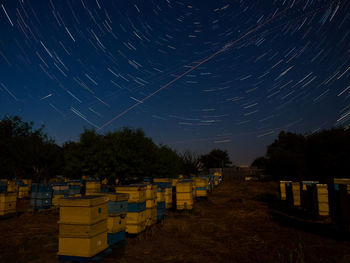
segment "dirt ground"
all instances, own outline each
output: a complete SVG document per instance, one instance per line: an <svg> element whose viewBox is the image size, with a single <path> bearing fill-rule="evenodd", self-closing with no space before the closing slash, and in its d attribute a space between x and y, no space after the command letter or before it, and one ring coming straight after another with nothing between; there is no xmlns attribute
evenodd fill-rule
<svg viewBox="0 0 350 263"><path fill-rule="evenodd" d="M167 212L167 216L163 222L153 226L145 232L135 237L128 237L126 245L113 250L112 254L105 258L101 262L199 262L328 262L350 262L350 238L348 234L339 236L335 233L329 235L317 230L312 226L308 228L276 217L271 210L271 203L276 203L278 191L278 185L273 182L251 182L236 181L225 182L209 194L208 200L201 200L195 203L195 209L190 212ZM27 212L16 217L0 220L0 262L58 262L57 258L58 210L48 212L31 214ZM19 203L19 208L25 211L28 200Z"/></svg>

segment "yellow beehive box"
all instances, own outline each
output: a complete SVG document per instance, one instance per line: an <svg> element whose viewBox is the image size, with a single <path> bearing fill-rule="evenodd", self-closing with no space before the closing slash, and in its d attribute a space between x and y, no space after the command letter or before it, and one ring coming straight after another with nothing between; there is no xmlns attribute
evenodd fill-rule
<svg viewBox="0 0 350 263"><path fill-rule="evenodd" d="M59 248L58 255L72 256L77 257L92 257L106 249L108 247L107 240L107 231L97 235L93 237L87 238L65 237L59 237Z"/></svg>
<svg viewBox="0 0 350 263"><path fill-rule="evenodd" d="M193 196L192 192L186 193L182 193L180 192L176 194L176 200L193 200Z"/></svg>
<svg viewBox="0 0 350 263"><path fill-rule="evenodd" d="M138 224L127 224L126 227L126 232L130 234L137 234L143 232L146 228L146 221L145 221L143 222L142 222Z"/></svg>
<svg viewBox="0 0 350 263"><path fill-rule="evenodd" d="M146 190L146 200L148 200L155 199L157 195L157 191L158 187L156 184L148 184Z"/></svg>
<svg viewBox="0 0 350 263"><path fill-rule="evenodd" d="M12 192L13 193L0 193L0 215L4 215L14 213L16 212L16 208L17 194Z"/></svg>
<svg viewBox="0 0 350 263"><path fill-rule="evenodd" d="M177 210L189 210L193 209L193 200L177 200L176 203Z"/></svg>
<svg viewBox="0 0 350 263"><path fill-rule="evenodd" d="M350 184L350 179L348 178L334 178L334 184Z"/></svg>
<svg viewBox="0 0 350 263"><path fill-rule="evenodd" d="M52 205L55 206L59 206L59 199L64 198L64 195L53 195L52 200Z"/></svg>
<svg viewBox="0 0 350 263"><path fill-rule="evenodd" d="M104 219L100 221L93 224L70 224L62 223L58 222L59 226L59 233L60 237L93 237L99 234L107 231L107 221L108 220Z"/></svg>
<svg viewBox="0 0 350 263"><path fill-rule="evenodd" d="M130 185L126 186L116 186L115 188L117 193L124 193L129 194L129 197L128 202L131 203L138 203L145 202L146 200L146 189L147 185Z"/></svg>
<svg viewBox="0 0 350 263"><path fill-rule="evenodd" d="M129 194L117 193L107 193L104 195L108 197L108 201L117 202L123 201L127 201L129 198Z"/></svg>
<svg viewBox="0 0 350 263"><path fill-rule="evenodd" d="M126 219L126 223L127 225L132 224L138 224L145 221L146 219L146 210L139 212L127 212Z"/></svg>
<svg viewBox="0 0 350 263"><path fill-rule="evenodd" d="M177 182L176 188L176 192L181 192L179 193L183 192L187 193L192 192L192 183L190 182L179 182L178 184Z"/></svg>
<svg viewBox="0 0 350 263"><path fill-rule="evenodd" d="M171 197L172 193L172 187L166 187L165 190L165 195L170 195Z"/></svg>
<svg viewBox="0 0 350 263"><path fill-rule="evenodd" d="M165 195L165 201L166 209L170 209L172 206L172 200L173 202L172 198L172 194L170 193L166 194Z"/></svg>
<svg viewBox="0 0 350 263"><path fill-rule="evenodd" d="M281 200L286 200L286 185L287 183L291 183L291 181L280 181L280 196ZM305 186L306 188L306 185Z"/></svg>
<svg viewBox="0 0 350 263"><path fill-rule="evenodd" d="M172 179L170 178L154 178L153 181L154 183L158 182L159 183L171 183L172 181Z"/></svg>
<svg viewBox="0 0 350 263"><path fill-rule="evenodd" d="M157 202L165 202L165 192L161 191L160 193L158 190L157 195Z"/></svg>
<svg viewBox="0 0 350 263"><path fill-rule="evenodd" d="M101 190L101 183L97 181L87 181L86 184L86 193L100 192Z"/></svg>
<svg viewBox="0 0 350 263"><path fill-rule="evenodd" d="M17 194L18 190L18 186L15 182L9 181L8 180L7 191L10 192L16 192Z"/></svg>
<svg viewBox="0 0 350 263"><path fill-rule="evenodd" d="M329 211L328 192L328 185L326 184L317 184L317 193L318 207L318 211L319 215L323 216L327 216L329 215Z"/></svg>
<svg viewBox="0 0 350 263"><path fill-rule="evenodd" d="M16 202L17 198L17 194L13 192L8 192L4 193L0 193L0 203L12 202Z"/></svg>
<svg viewBox="0 0 350 263"><path fill-rule="evenodd" d="M146 200L146 208L152 208L156 206L157 206L157 199L153 199L151 200Z"/></svg>
<svg viewBox="0 0 350 263"><path fill-rule="evenodd" d="M107 225L108 233L117 233L123 231L125 231L126 227L126 216L124 215L119 215L117 216L109 216L107 220Z"/></svg>
<svg viewBox="0 0 350 263"><path fill-rule="evenodd" d="M174 188L177 184L179 180L180 179L172 179L172 185Z"/></svg>
<svg viewBox="0 0 350 263"><path fill-rule="evenodd" d="M198 197L206 197L207 195L207 190L197 190L196 195Z"/></svg>
<svg viewBox="0 0 350 263"><path fill-rule="evenodd" d="M301 204L301 200L300 183L298 182L292 182L293 201L293 205L296 206L300 206Z"/></svg>
<svg viewBox="0 0 350 263"><path fill-rule="evenodd" d="M60 223L69 223L74 224L72 223L83 224L93 224L97 222L107 218L107 203L108 199L104 196L84 196L82 197L76 197L59 199L60 209Z"/></svg>
<svg viewBox="0 0 350 263"><path fill-rule="evenodd" d="M28 185L29 189L31 189L32 181L32 179L24 179L22 180L24 184Z"/></svg>
<svg viewBox="0 0 350 263"><path fill-rule="evenodd" d="M153 223L152 224L151 210L153 209L149 208L147 209L146 210L146 227L148 227L152 225Z"/></svg>

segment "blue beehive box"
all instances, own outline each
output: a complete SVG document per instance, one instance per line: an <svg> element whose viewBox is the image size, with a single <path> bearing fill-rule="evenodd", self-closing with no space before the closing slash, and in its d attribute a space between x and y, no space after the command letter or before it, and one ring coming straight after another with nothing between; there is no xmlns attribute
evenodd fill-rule
<svg viewBox="0 0 350 263"><path fill-rule="evenodd" d="M121 232L113 233L108 233L107 236L107 241L109 246L112 246L120 242L125 240L125 231L119 231Z"/></svg>
<svg viewBox="0 0 350 263"><path fill-rule="evenodd" d="M117 201L119 202L112 201L108 201L108 213L111 214L116 214L114 215L122 214L126 214L126 213L128 210L128 201L126 200L122 200L124 201Z"/></svg>
<svg viewBox="0 0 350 263"><path fill-rule="evenodd" d="M143 203L129 203L127 209L128 212L141 212L146 210L146 202L141 202Z"/></svg>

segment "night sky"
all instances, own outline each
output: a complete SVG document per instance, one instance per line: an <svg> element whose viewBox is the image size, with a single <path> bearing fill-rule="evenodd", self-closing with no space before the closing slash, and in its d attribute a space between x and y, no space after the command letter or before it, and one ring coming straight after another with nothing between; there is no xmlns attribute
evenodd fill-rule
<svg viewBox="0 0 350 263"><path fill-rule="evenodd" d="M350 1L292 0L234 1L206 0L190 1L154 0L0 0L0 115L19 115L26 121L34 121L37 126L44 124L46 132L60 144L69 140L77 140L84 127L96 129L101 134L126 126L143 129L157 143L167 144L179 151L190 149L199 153L206 153L214 148L227 149L233 162L237 164L248 164L256 157L265 154L266 146L273 142L281 130L303 133L312 133L327 128L350 125Z"/></svg>

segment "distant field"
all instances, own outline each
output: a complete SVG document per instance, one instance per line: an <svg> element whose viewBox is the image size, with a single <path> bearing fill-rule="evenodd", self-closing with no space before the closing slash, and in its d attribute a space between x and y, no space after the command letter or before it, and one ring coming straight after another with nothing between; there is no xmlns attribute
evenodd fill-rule
<svg viewBox="0 0 350 263"><path fill-rule="evenodd" d="M165 220L138 236L126 239L128 243L125 247L114 250L112 254L100 262L237 262L350 262L350 238L343 240L337 240L284 224L283 226L272 218L268 203L274 200L278 193L278 184L270 182L261 183L257 182L230 181L225 182L209 194L209 199L196 202L194 212L168 212ZM31 214L26 213L14 218L0 220L0 262L58 262L56 256L58 240L58 211ZM24 210L28 207L25 200L19 204L19 208Z"/></svg>

